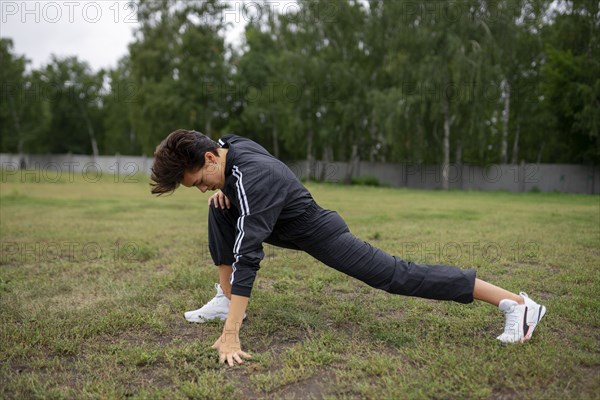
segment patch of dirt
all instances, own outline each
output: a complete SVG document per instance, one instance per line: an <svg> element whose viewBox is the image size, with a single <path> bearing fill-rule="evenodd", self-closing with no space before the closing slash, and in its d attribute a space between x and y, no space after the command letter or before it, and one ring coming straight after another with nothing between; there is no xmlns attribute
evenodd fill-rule
<svg viewBox="0 0 600 400"><path fill-rule="evenodd" d="M17 364L8 363L12 372L19 374L27 372L31 370L31 369L28 365L20 364L21 363Z"/></svg>
<svg viewBox="0 0 600 400"><path fill-rule="evenodd" d="M555 297L555 295L549 292L536 292L535 295L535 297L540 299L541 300L547 300L553 298L551 297Z"/></svg>
<svg viewBox="0 0 600 400"><path fill-rule="evenodd" d="M503 389L496 391L493 392L488 398L488 400L502 400L513 399L522 398L522 394L515 390L504 388Z"/></svg>
<svg viewBox="0 0 600 400"><path fill-rule="evenodd" d="M135 394L143 388L157 388L161 389L171 387L173 386L173 380L169 377L164 376L164 371L153 366L146 366L144 367L137 367L138 376L137 379L128 382L126 386L126 396L130 396Z"/></svg>
<svg viewBox="0 0 600 400"><path fill-rule="evenodd" d="M562 271L561 267L560 267L556 265L548 265L547 268L548 271L553 274L557 274L561 272Z"/></svg>
<svg viewBox="0 0 600 400"><path fill-rule="evenodd" d="M405 310L403 309L393 309L395 310L378 311L375 317L378 320L402 320L405 314Z"/></svg>
<svg viewBox="0 0 600 400"><path fill-rule="evenodd" d="M292 347L296 344L305 340L309 338L309 336L302 336L304 337L296 336L298 337L288 338L284 340L268 340L246 339L252 342L252 347L251 351L262 353L267 352L274 354L280 354L284 352L288 349Z"/></svg>
<svg viewBox="0 0 600 400"><path fill-rule="evenodd" d="M165 264L160 264L156 266L155 267L155 272L167 272L171 269L169 267L164 265Z"/></svg>
<svg viewBox="0 0 600 400"><path fill-rule="evenodd" d="M126 342L134 344L149 343L165 346L177 340L188 341L195 341L213 334L214 329L211 325L197 324L190 323L181 318L177 320L170 321L168 329L165 333L160 334L150 331L135 330L125 331L118 334L102 335L94 336L89 344L95 348L98 344L105 345L114 344L122 342ZM82 352L86 346L84 342Z"/></svg>
<svg viewBox="0 0 600 400"><path fill-rule="evenodd" d="M290 384L269 394L266 398L279 399L322 399L328 391L326 388L336 381L336 377L335 373L327 370L316 371L314 375L307 379Z"/></svg>
<svg viewBox="0 0 600 400"><path fill-rule="evenodd" d="M241 398L246 399L255 399L264 398L264 396L258 393L253 390L253 385L249 377L249 372L248 374L249 366L251 370L252 363L247 363L243 365L234 368L227 372L232 382L235 382L236 390L240 395L241 393ZM226 368L231 368L229 367L223 367Z"/></svg>
<svg viewBox="0 0 600 400"><path fill-rule="evenodd" d="M262 291L273 290L273 284L277 281L274 279L263 277L258 277L255 282L254 287Z"/></svg>

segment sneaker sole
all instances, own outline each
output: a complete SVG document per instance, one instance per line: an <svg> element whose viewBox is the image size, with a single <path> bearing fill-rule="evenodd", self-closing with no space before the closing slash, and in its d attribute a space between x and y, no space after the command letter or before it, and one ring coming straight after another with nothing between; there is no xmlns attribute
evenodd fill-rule
<svg viewBox="0 0 600 400"><path fill-rule="evenodd" d="M195 323L204 323L218 319L224 322L227 318L227 316L217 316L210 319L203 318L199 316L192 317L188 317L184 315L184 317L188 322ZM248 318L246 314L243 319L244 321Z"/></svg>
<svg viewBox="0 0 600 400"><path fill-rule="evenodd" d="M218 319L222 321L226 320L226 318L218 317L217 317L210 319L206 319L198 317L194 318L186 318L188 317L184 318L189 322L194 323L204 323Z"/></svg>

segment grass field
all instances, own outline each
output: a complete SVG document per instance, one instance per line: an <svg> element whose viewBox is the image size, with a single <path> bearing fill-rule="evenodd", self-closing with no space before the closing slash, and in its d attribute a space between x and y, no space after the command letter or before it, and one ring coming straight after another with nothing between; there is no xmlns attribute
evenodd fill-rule
<svg viewBox="0 0 600 400"><path fill-rule="evenodd" d="M197 308L212 297L217 276L207 250L207 195L185 187L168 198L151 198L147 181L127 182L107 176L93 184L78 177L36 181L33 176L2 175L0 213L0 398L70 398L241 399L245 398L492 399L587 399L600 398L600 196L422 191L313 184L307 185L320 205L339 211L356 235L398 256L423 263L445 263L478 269L478 276L513 291L527 290L531 297L547 305L549 311L530 343L506 346L494 340L503 329L503 315L494 307L478 302L468 305L389 295L351 279L300 253L267 247L241 335L243 349L254 355L253 361L233 368L217 365L217 354L209 348L221 332L221 323L189 324L181 317L184 311Z"/></svg>

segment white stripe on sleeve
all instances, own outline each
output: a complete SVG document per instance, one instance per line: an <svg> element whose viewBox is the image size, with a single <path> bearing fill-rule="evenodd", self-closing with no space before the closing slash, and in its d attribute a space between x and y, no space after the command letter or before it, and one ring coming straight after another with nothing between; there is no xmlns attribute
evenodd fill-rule
<svg viewBox="0 0 600 400"><path fill-rule="evenodd" d="M243 184L243 174L235 164L233 167L233 175L237 178L236 187L241 210L241 214L237 222L238 234L235 241L233 249L236 262L232 266L233 271L231 275L230 284L234 284L234 278L236 270L235 264L239 261L240 256L239 251L241 247L242 241L245 235L244 228L244 222L245 216L250 214L245 190Z"/></svg>

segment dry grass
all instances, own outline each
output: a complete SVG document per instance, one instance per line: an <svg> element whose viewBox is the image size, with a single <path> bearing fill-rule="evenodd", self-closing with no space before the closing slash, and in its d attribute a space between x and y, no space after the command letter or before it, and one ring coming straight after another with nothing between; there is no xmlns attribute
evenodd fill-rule
<svg viewBox="0 0 600 400"><path fill-rule="evenodd" d="M500 312L485 304L464 305L395 296L379 292L326 267L305 255L269 247L258 278L241 338L244 348L254 355L254 361L232 369L220 366L210 347L220 332L221 323L197 325L185 323L181 314L212 298L216 273L208 255L206 227L206 195L184 188L169 198L153 199L143 178L136 183L115 182L111 176L97 182L22 182L14 177L2 176L0 199L0 396L7 398L395 398L598 398L600 362L599 344L600 310L600 200L598 196L423 191L308 184L319 204L340 211L355 234L392 253L419 262L444 263L477 268L479 276L514 291L525 290L548 306L549 312L532 341L525 345L503 346L494 339L504 325Z"/></svg>

